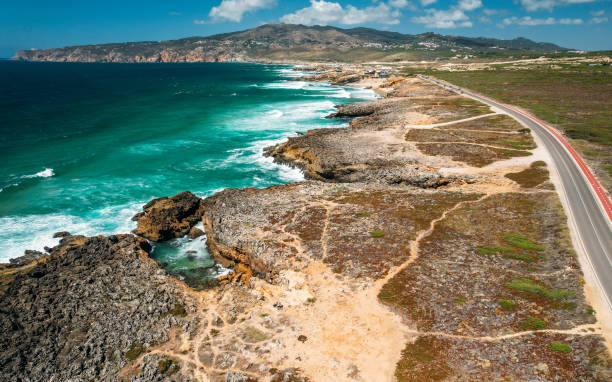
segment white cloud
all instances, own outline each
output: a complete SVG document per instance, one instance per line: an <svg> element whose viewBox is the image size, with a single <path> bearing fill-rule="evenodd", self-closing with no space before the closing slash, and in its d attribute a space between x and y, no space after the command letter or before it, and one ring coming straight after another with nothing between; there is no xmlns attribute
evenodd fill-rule
<svg viewBox="0 0 612 382"><path fill-rule="evenodd" d="M388 2L388 6L389 5L396 8L405 8L409 6L410 4L411 3L407 0L389 0Z"/></svg>
<svg viewBox="0 0 612 382"><path fill-rule="evenodd" d="M563 25L580 25L584 23L583 19L575 18L564 18L558 19L553 17L543 18L533 18L529 16L523 17L512 17L504 19L501 23L505 26L515 25L526 26L554 25L560 24Z"/></svg>
<svg viewBox="0 0 612 382"><path fill-rule="evenodd" d="M458 6L459 9L467 11L471 11L476 9L482 7L482 1L480 0L460 0L457 6Z"/></svg>
<svg viewBox="0 0 612 382"><path fill-rule="evenodd" d="M446 10L432 9L434 8L425 9L425 16L412 17L411 21L415 23L422 24L430 28L443 28L472 27L473 25L466 13L482 7L482 0L459 0L457 4Z"/></svg>
<svg viewBox="0 0 612 382"><path fill-rule="evenodd" d="M420 0L420 4L424 7L425 7L429 5L433 4L437 2L437 0Z"/></svg>
<svg viewBox="0 0 612 382"><path fill-rule="evenodd" d="M311 6L300 9L293 13L282 16L279 21L292 24L303 24L307 25L336 23L348 25L367 23L385 24L389 25L398 24L401 14L397 8L383 2L375 6L371 6L360 9L350 5L343 7L338 2L330 2L323 0L310 0Z"/></svg>
<svg viewBox="0 0 612 382"><path fill-rule="evenodd" d="M597 11L590 11L590 13L591 15L596 17L598 16L602 16L606 13L605 12L604 10L601 10Z"/></svg>
<svg viewBox="0 0 612 382"><path fill-rule="evenodd" d="M473 25L463 10L455 8L445 10L427 9L425 16L415 17L411 18L414 23L423 24L428 27L433 28L446 28L469 27Z"/></svg>
<svg viewBox="0 0 612 382"><path fill-rule="evenodd" d="M173 11L172 11L168 13L171 16L180 16L181 14L181 12Z"/></svg>
<svg viewBox="0 0 612 382"><path fill-rule="evenodd" d="M240 22L244 14L261 9L270 8L276 5L276 0L224 0L217 6L212 8L209 13L209 18L214 21L222 21L227 20L229 21Z"/></svg>
<svg viewBox="0 0 612 382"><path fill-rule="evenodd" d="M594 24L599 24L610 21L608 20L610 19L606 16L604 17L593 17L589 22L589 23Z"/></svg>
<svg viewBox="0 0 612 382"><path fill-rule="evenodd" d="M597 0L520 0L521 5L528 11L534 11L545 10L552 11L554 7L572 5L572 4L589 3L596 1Z"/></svg>
<svg viewBox="0 0 612 382"><path fill-rule="evenodd" d="M194 20L194 24L200 25L205 24L208 22L205 20Z"/></svg>

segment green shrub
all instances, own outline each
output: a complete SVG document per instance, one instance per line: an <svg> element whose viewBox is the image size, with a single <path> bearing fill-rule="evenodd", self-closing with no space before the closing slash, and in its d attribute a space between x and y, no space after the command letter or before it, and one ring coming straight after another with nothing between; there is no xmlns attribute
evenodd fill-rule
<svg viewBox="0 0 612 382"><path fill-rule="evenodd" d="M158 361L158 367L159 373L165 376L170 376L174 374L180 369L180 365L174 360L169 358L165 358Z"/></svg>
<svg viewBox="0 0 612 382"><path fill-rule="evenodd" d="M184 307L184 306L179 303L175 303L174 308L165 313L163 316L172 315L179 317L183 317L187 316L187 313Z"/></svg>
<svg viewBox="0 0 612 382"><path fill-rule="evenodd" d="M360 217L370 217L371 215L369 213L365 212L361 211L363 212L359 212L358 215Z"/></svg>
<svg viewBox="0 0 612 382"><path fill-rule="evenodd" d="M572 291L560 289L555 289L549 290L543 286L537 284L532 280L524 278L517 278L505 285L509 288L527 293L539 295L552 300L560 300L571 296L575 293Z"/></svg>
<svg viewBox="0 0 612 382"><path fill-rule="evenodd" d="M528 254L507 253L502 257L509 259L518 260L523 261L529 263L533 262L537 259L535 257L529 254Z"/></svg>
<svg viewBox="0 0 612 382"><path fill-rule="evenodd" d="M498 144L506 146L509 146L513 148L521 150L533 148L532 147L531 145L526 145L520 142L504 140L502 142L501 140Z"/></svg>
<svg viewBox="0 0 612 382"><path fill-rule="evenodd" d="M481 247L476 249L476 253L480 255L492 255L500 253L509 253L514 252L514 249L506 247L498 246L492 247L486 246L488 247Z"/></svg>
<svg viewBox="0 0 612 382"><path fill-rule="evenodd" d="M522 321L521 325L520 325L523 330L541 330L546 328L546 323L542 320L538 318L534 317L530 317Z"/></svg>
<svg viewBox="0 0 612 382"><path fill-rule="evenodd" d="M141 344L137 344L135 343L130 346L129 350L125 353L125 358L130 361L132 361L138 358L145 350Z"/></svg>
<svg viewBox="0 0 612 382"><path fill-rule="evenodd" d="M503 299L499 301L499 303L500 307L504 310L509 310L513 309L516 305L516 304L514 301L506 299Z"/></svg>
<svg viewBox="0 0 612 382"><path fill-rule="evenodd" d="M455 299L456 302L462 304L467 302L467 300L463 298L459 297Z"/></svg>
<svg viewBox="0 0 612 382"><path fill-rule="evenodd" d="M526 250L539 251L544 251L543 247L537 245L523 235L516 233L504 234L504 240L508 243L518 248Z"/></svg>
<svg viewBox="0 0 612 382"><path fill-rule="evenodd" d="M565 354L569 354L572 350L570 346L564 343L556 342L554 342L548 345L548 349L558 352L560 352Z"/></svg>
<svg viewBox="0 0 612 382"><path fill-rule="evenodd" d="M386 236L384 235L386 234L382 231L374 231L370 233L370 236L374 238L378 238Z"/></svg>

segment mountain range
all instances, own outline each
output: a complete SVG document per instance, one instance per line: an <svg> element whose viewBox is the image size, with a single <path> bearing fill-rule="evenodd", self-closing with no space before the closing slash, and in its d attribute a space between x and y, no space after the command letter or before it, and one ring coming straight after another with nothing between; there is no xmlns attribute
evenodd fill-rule
<svg viewBox="0 0 612 382"><path fill-rule="evenodd" d="M192 37L175 40L118 43L76 46L39 50L19 50L13 59L21 60L65 62L200 62L253 61L278 62L293 61L336 61L341 62L396 61L475 56L502 56L562 52L569 50L550 43L542 43L523 38L507 40L480 37L476 38L439 34L429 32L415 35L364 28L345 29L329 26L310 26L287 24L267 24L247 30L204 37Z"/></svg>

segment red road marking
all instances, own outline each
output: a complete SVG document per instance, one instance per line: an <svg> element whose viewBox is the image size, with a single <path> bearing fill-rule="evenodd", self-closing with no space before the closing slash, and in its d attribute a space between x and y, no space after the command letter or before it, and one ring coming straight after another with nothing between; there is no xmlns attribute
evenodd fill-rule
<svg viewBox="0 0 612 382"><path fill-rule="evenodd" d="M569 152L587 179L602 205L610 221L612 221L612 203L605 192L603 188L597 180L584 161L580 156L566 140L553 128L540 120L536 117L528 113L524 112L513 106L501 103L491 98L476 92L471 91L449 84L451 86L461 89L465 92L473 94L495 103L500 104L519 113L537 123L543 127L553 135Z"/></svg>

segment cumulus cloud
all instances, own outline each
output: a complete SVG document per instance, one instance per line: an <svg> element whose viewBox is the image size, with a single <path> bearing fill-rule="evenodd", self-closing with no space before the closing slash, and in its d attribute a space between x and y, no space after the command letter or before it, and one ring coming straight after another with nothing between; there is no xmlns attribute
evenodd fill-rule
<svg viewBox="0 0 612 382"><path fill-rule="evenodd" d="M583 19L577 18L564 18L558 19L553 17L543 18L533 18L529 16L523 17L513 17L507 18L502 21L502 25L507 26L513 25L528 26L553 25L580 25L584 23Z"/></svg>
<svg viewBox="0 0 612 382"><path fill-rule="evenodd" d="M244 14L261 9L270 8L276 5L276 0L223 0L219 5L212 8L209 13L209 18L214 21L227 21L240 22Z"/></svg>
<svg viewBox="0 0 612 382"><path fill-rule="evenodd" d="M445 28L443 29L462 27L472 27L473 25L466 13L482 7L482 0L459 0L455 5L446 10L432 9L434 8L425 9L425 16L412 17L411 21L419 24L423 24L427 27L434 28Z"/></svg>
<svg viewBox="0 0 612 382"><path fill-rule="evenodd" d="M437 0L420 0L420 4L424 7L425 7L429 5L433 4L437 2Z"/></svg>
<svg viewBox="0 0 612 382"><path fill-rule="evenodd" d="M605 12L604 10L601 10L597 11L590 11L590 13L591 15L596 17L598 16L602 16L606 13Z"/></svg>
<svg viewBox="0 0 612 382"><path fill-rule="evenodd" d="M428 27L433 28L444 28L471 27L473 24L463 10L456 8L450 8L452 9L444 10L428 9L425 16L413 17L412 20L414 23L423 24Z"/></svg>
<svg viewBox="0 0 612 382"><path fill-rule="evenodd" d="M303 24L307 25L336 23L348 25L367 23L385 24L389 25L398 24L401 14L397 7L392 6L387 3L382 2L375 6L369 6L361 9L350 5L343 7L338 2L330 2L323 0L310 0L311 6L300 9L293 13L282 16L279 21L292 24Z"/></svg>
<svg viewBox="0 0 612 382"><path fill-rule="evenodd" d="M405 8L409 6L410 4L411 3L407 0L389 0L388 3L390 6L398 8Z"/></svg>
<svg viewBox="0 0 612 382"><path fill-rule="evenodd" d="M597 0L520 0L521 5L528 11L536 11L545 10L552 11L556 7L561 6L565 6L574 4L589 3L596 1Z"/></svg>
<svg viewBox="0 0 612 382"><path fill-rule="evenodd" d="M479 8L482 7L482 1L480 0L460 0L457 6L460 9L466 11L471 11Z"/></svg>

